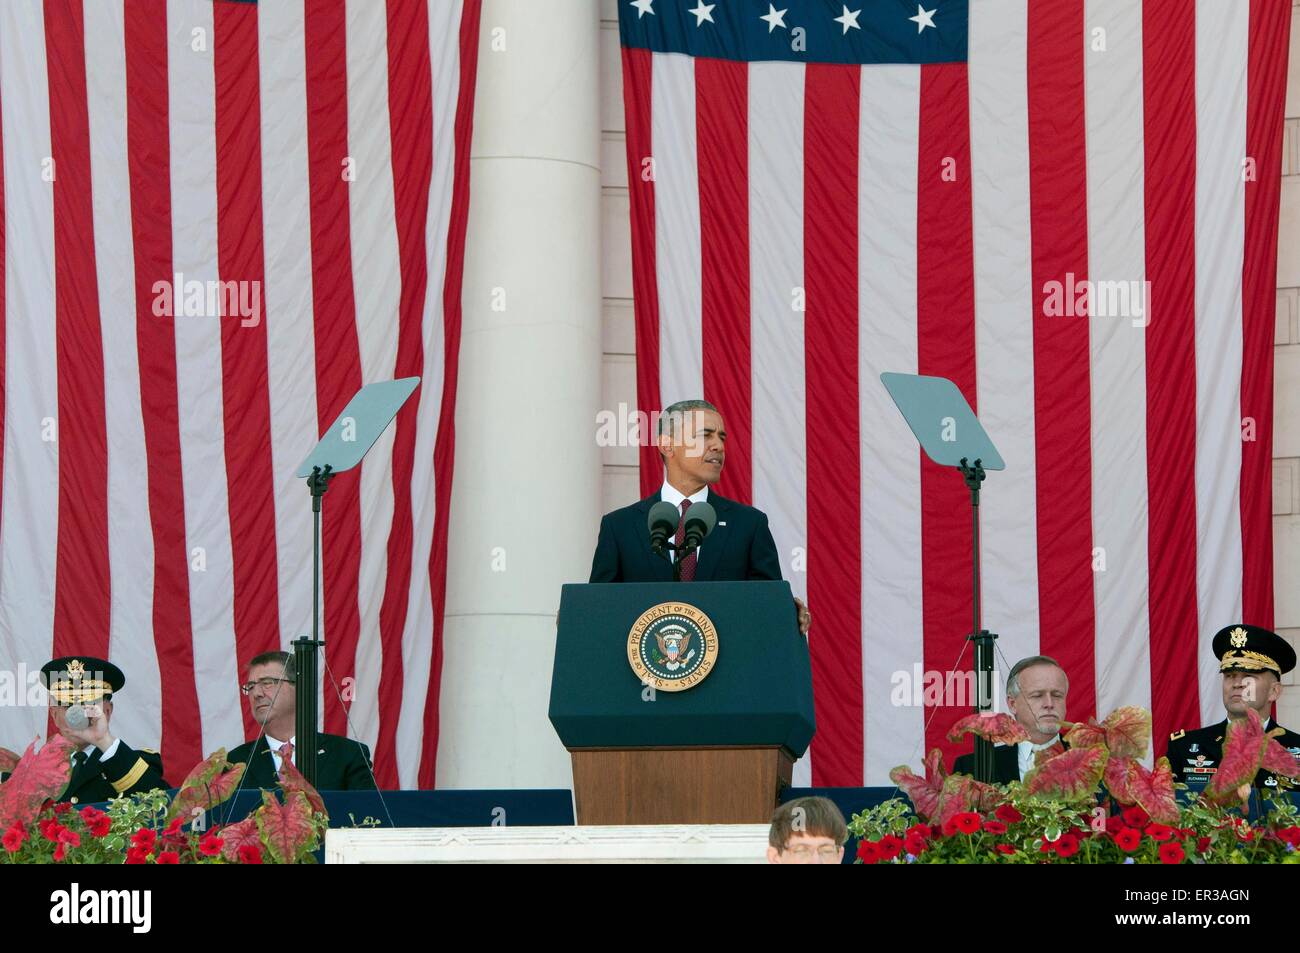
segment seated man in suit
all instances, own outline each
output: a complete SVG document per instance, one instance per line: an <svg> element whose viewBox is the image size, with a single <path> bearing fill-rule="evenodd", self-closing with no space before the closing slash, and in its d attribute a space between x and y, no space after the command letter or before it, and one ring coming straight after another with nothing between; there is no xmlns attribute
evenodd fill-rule
<svg viewBox="0 0 1300 953"><path fill-rule="evenodd" d="M682 542L686 512L692 504L707 500L717 512L717 525L697 549L683 560L681 581L781 580L780 559L764 512L713 493L709 487L720 479L724 463L726 434L722 416L713 405L703 400L685 400L667 407L659 419L658 445L665 468L664 486L641 501L603 516L589 581L593 583L672 581L675 553L670 549L665 556L651 550L647 518L652 505L661 500L672 503L681 513L676 542ZM800 631L806 635L810 626L811 614L801 600L794 598Z"/></svg>
<svg viewBox="0 0 1300 953"><path fill-rule="evenodd" d="M1215 724L1188 731L1184 729L1171 733L1167 754L1175 781L1186 783L1193 794L1199 794L1218 769L1229 720L1245 719L1250 708L1256 711L1266 731L1279 727L1272 719L1272 707L1282 692L1281 678L1296 666L1296 652L1286 640L1272 631L1241 622L1221 629L1212 640L1212 650L1220 662L1222 700L1228 718ZM1294 791L1298 785L1293 779L1260 769L1252 786L1264 790ZM1300 762L1300 734L1284 728L1277 740Z"/></svg>
<svg viewBox="0 0 1300 953"><path fill-rule="evenodd" d="M56 658L41 668L41 679L48 691L50 716L59 734L81 747L73 755L73 769L60 801L74 804L105 801L124 795L166 787L161 756L151 749L135 749L113 734L110 727L115 695L125 687L125 676L119 668L108 661L86 656Z"/></svg>
<svg viewBox="0 0 1300 953"><path fill-rule="evenodd" d="M228 752L228 762L248 764L242 783L247 787L272 788L278 783L278 774L285 757L292 761L295 740L296 702L292 657L288 652L276 651L260 654L250 661L247 679L240 689L246 697L254 720L265 729L254 741L245 743ZM323 791L342 790L374 790L375 785L367 746L355 740L320 732L318 739L316 788Z"/></svg>
<svg viewBox="0 0 1300 953"><path fill-rule="evenodd" d="M1060 737L1059 728L1064 717L1068 687L1068 676L1052 657L1037 655L1020 660L1012 669L1007 679L1007 704L1010 711L1029 736L1029 740L1013 745L994 746L994 782L1001 784L1022 780L1035 766L1037 752L1053 748L1063 750L1067 747ZM974 753L960 756L954 762L953 773L974 774Z"/></svg>

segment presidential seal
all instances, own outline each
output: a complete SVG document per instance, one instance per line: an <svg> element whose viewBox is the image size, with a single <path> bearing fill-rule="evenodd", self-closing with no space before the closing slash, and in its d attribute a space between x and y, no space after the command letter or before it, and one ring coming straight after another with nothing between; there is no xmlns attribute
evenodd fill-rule
<svg viewBox="0 0 1300 953"><path fill-rule="evenodd" d="M664 691L682 691L693 687L707 677L716 663L718 652L717 631L708 616L692 605L672 602L665 602L650 608L638 618L629 633L627 647L629 663L642 684Z"/></svg>

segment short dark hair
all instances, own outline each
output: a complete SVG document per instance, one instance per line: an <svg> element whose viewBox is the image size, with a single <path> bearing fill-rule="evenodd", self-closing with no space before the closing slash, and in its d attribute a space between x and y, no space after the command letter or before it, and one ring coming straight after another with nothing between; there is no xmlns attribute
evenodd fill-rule
<svg viewBox="0 0 1300 953"><path fill-rule="evenodd" d="M794 799L778 807L773 816L769 832L769 845L783 853L792 835L797 834L831 838L840 848L847 841L848 832L844 817L834 802L824 797L811 796Z"/></svg>
<svg viewBox="0 0 1300 953"><path fill-rule="evenodd" d="M258 655L252 658L248 665L249 669L257 666L277 663L282 665L284 673L283 677L292 683L296 676L293 655L286 651L270 651Z"/></svg>

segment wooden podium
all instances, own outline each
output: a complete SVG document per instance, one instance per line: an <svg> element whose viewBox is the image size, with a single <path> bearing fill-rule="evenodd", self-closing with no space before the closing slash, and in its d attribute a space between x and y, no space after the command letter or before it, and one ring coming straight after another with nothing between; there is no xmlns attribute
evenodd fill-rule
<svg viewBox="0 0 1300 953"><path fill-rule="evenodd" d="M695 582L579 585L566 585L562 594L549 716L572 759L577 824L607 825L768 823L783 787L790 786L793 762L806 749L814 731L810 664L806 640L797 631L789 585L783 582ZM653 690L629 663L629 640L633 626L646 611L665 605L685 606L705 614L717 632L717 659L707 677L683 691Z"/></svg>

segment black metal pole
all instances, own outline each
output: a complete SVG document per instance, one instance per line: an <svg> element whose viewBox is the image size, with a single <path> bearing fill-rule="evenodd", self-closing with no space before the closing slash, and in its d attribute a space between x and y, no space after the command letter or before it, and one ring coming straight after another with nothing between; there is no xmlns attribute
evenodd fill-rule
<svg viewBox="0 0 1300 953"><path fill-rule="evenodd" d="M973 672L975 678L976 712L993 711L992 685L994 666L993 642L997 635L981 628L980 597L979 494L986 473L979 458L971 465L962 457L959 469L971 494L973 559L972 564L972 597L973 621L971 633L968 637L974 644ZM992 742L976 736L974 746L975 780L990 782L994 780L994 758Z"/></svg>
<svg viewBox="0 0 1300 953"><path fill-rule="evenodd" d="M321 519L323 496L333 475L331 466L314 467L307 481L312 500L313 520L313 618L311 638L301 637L293 641L294 653L296 700L296 725L295 765L310 784L316 785L316 760L318 749L318 710L319 672L318 651L325 644L320 637Z"/></svg>

